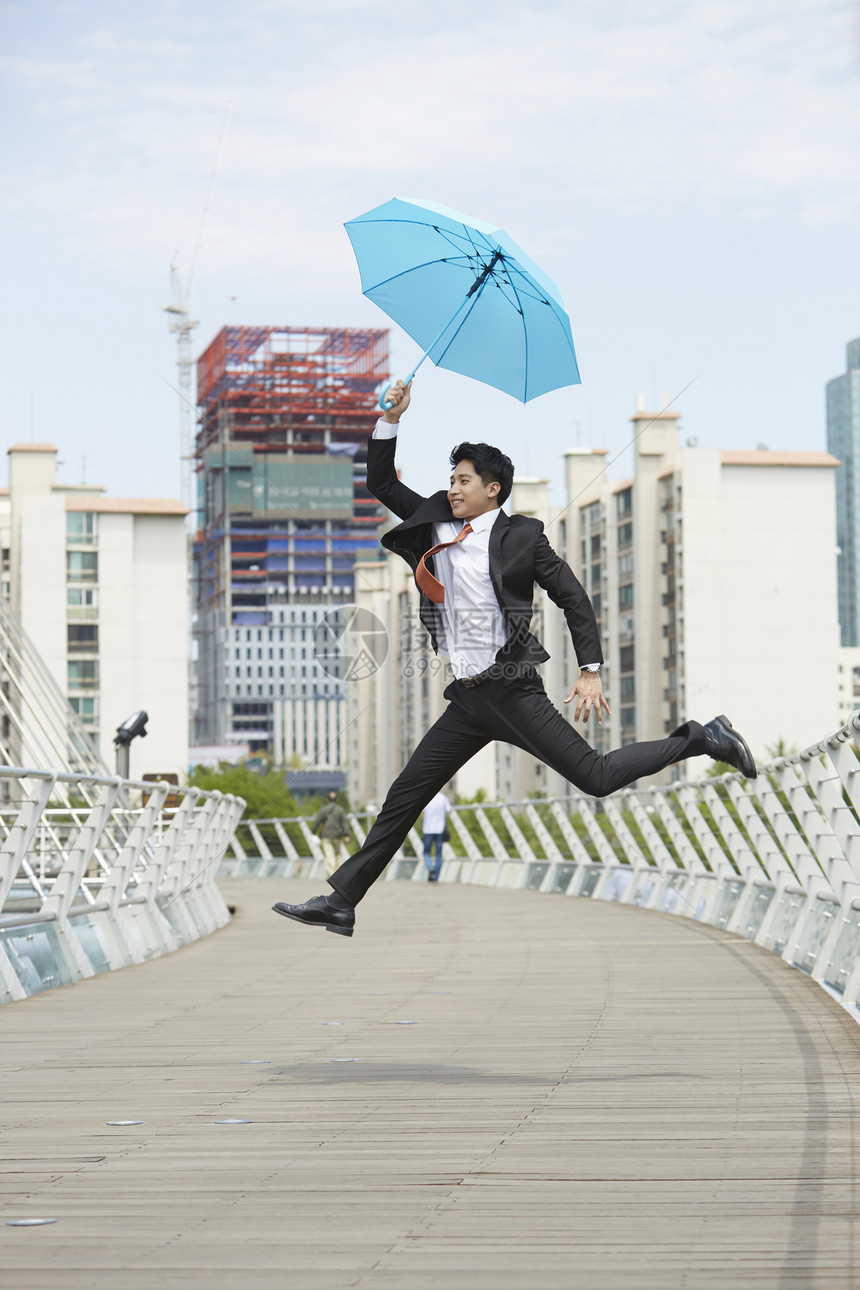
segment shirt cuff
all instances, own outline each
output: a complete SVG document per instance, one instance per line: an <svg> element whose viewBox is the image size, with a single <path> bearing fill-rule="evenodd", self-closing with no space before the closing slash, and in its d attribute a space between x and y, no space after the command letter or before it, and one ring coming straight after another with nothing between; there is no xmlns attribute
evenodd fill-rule
<svg viewBox="0 0 860 1290"><path fill-rule="evenodd" d="M399 423L388 423L381 417L377 422L371 437L374 439L388 440L397 437Z"/></svg>
<svg viewBox="0 0 860 1290"><path fill-rule="evenodd" d="M591 664L585 664L581 665L581 670L582 670L594 673L598 673L601 665L600 663L593 663Z"/></svg>

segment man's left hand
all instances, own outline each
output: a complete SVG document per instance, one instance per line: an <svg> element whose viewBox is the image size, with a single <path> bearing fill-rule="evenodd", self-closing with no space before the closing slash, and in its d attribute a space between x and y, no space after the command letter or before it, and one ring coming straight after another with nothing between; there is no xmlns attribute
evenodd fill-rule
<svg viewBox="0 0 860 1290"><path fill-rule="evenodd" d="M583 671L564 701L568 705L576 696L577 702L573 721L579 721L581 715L583 722L587 721L593 709L597 718L598 724L602 723L602 710L611 715L610 709L603 694L601 680L599 674L595 672Z"/></svg>

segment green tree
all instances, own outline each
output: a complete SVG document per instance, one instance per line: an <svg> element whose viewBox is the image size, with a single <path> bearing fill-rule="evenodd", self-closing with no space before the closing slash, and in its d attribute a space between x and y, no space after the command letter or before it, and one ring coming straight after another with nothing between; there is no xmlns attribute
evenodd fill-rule
<svg viewBox="0 0 860 1290"><path fill-rule="evenodd" d="M216 770L201 766L196 767L189 778L189 783L202 789L233 794L245 799L247 805L242 818L250 819L291 817L300 814L296 801L285 785L282 772L271 770L264 773L255 773L243 764L234 767L222 762Z"/></svg>

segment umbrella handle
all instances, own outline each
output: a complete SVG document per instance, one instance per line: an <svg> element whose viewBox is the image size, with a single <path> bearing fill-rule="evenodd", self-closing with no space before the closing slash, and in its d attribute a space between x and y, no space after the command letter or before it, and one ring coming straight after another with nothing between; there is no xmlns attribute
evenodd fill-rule
<svg viewBox="0 0 860 1290"><path fill-rule="evenodd" d="M386 382L379 393L378 402L379 408L383 411L387 411L391 409L394 403L390 402L386 402L386 396L393 382Z"/></svg>
<svg viewBox="0 0 860 1290"><path fill-rule="evenodd" d="M393 403L385 401L388 391L392 387L392 382L387 382L381 389L378 399L378 405L382 411L388 411L393 407ZM404 380L404 385L408 388L421 364L427 356L426 351L417 365Z"/></svg>

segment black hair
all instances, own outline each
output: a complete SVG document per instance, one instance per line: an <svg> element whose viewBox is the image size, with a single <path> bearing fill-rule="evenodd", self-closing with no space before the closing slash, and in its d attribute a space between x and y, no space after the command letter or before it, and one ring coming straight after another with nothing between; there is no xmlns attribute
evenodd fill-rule
<svg viewBox="0 0 860 1290"><path fill-rule="evenodd" d="M456 467L461 462L468 459L473 465L485 486L494 480L501 485L497 498L499 506L503 505L511 493L514 474L514 466L510 459L497 448L485 443L472 443L464 442L455 447L451 452L450 461L452 467Z"/></svg>

